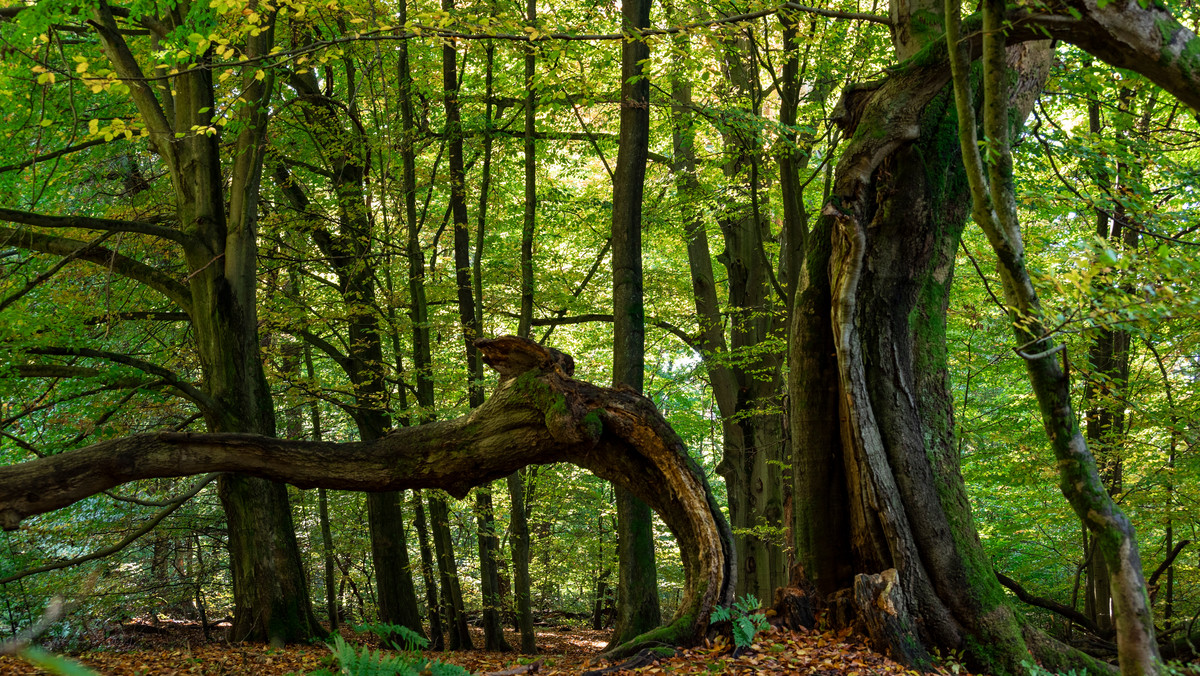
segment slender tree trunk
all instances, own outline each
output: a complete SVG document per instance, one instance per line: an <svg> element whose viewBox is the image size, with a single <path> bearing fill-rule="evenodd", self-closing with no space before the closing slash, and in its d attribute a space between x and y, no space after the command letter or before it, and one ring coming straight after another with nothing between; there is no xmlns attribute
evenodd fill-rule
<svg viewBox="0 0 1200 676"><path fill-rule="evenodd" d="M783 485L782 466L786 458L782 398L784 352L763 349L786 330L786 306L772 262L765 255L764 242L771 239L769 224L761 209L762 191L759 170L762 160L757 132L732 126L724 135L726 160L723 169L731 199L718 219L725 250L717 257L726 269L730 332L729 352L739 357L731 368L733 387L713 388L724 416L724 453L718 469L726 483L736 546L739 554L738 593L769 599L776 587L786 584L783 512L790 486ZM747 115L759 116L761 93L753 34L728 40L724 47L724 66L730 96ZM794 219L795 196L790 185L784 191L786 213ZM704 242L693 238L695 248Z"/></svg>
<svg viewBox="0 0 1200 676"><path fill-rule="evenodd" d="M319 488L318 493L319 520L323 549L324 571L324 582L327 612L330 630L335 631L338 627L337 604L334 587L335 567L333 542L328 510L328 500L326 488ZM310 405L310 417L313 441L322 441L322 430L319 403L314 400ZM311 349L306 343L303 348L303 355L307 377L311 382L315 379L314 367L311 355Z"/></svg>
<svg viewBox="0 0 1200 676"><path fill-rule="evenodd" d="M467 626L455 559L449 523L449 508L446 499L432 492L429 497L429 513L441 590L441 602L442 616L446 621L449 638L448 646L450 650L471 650L473 646Z"/></svg>
<svg viewBox="0 0 1200 676"><path fill-rule="evenodd" d="M521 279L521 300L518 336L531 339L534 294L533 243L536 225L537 194L536 129L536 94L534 83L536 72L536 55L534 45L529 44L524 59L525 96L524 107L524 194L525 198L520 257ZM521 653L530 654L536 653L536 636L534 631L531 605L530 554L530 535L526 511L525 470L520 470L506 478L510 502L510 536L514 574L514 593L517 621L521 636ZM536 0L526 0L527 21L532 25L536 20Z"/></svg>
<svg viewBox="0 0 1200 676"><path fill-rule="evenodd" d="M413 502L415 526L418 533L422 575L425 583L426 599L429 610L431 650L445 650L445 638L442 620L443 616L439 599L437 578L434 567L434 559L429 536L422 493L418 490L413 492Z"/></svg>
<svg viewBox="0 0 1200 676"><path fill-rule="evenodd" d="M499 541L495 535L491 483L477 488L475 510L478 527L478 548L480 559L483 625L485 637L485 649L491 651L508 651L512 649L504 639L500 612L501 602L499 591L498 557ZM473 289L471 322L463 327L467 339L468 363L475 350L472 337L482 335L483 290L481 262L483 252L490 193L492 149L492 107L494 47L490 42L485 48L486 60L485 89L485 134L483 142L483 162L479 205L477 219L478 224L471 272ZM479 404L483 401L482 386L482 362L476 358L474 364L476 371L468 375L479 386ZM461 316L465 318L468 307L460 306ZM456 236L456 255L460 241Z"/></svg>
<svg viewBox="0 0 1200 676"><path fill-rule="evenodd" d="M536 653L536 636L534 631L531 604L531 584L529 568L530 558L530 533L527 518L524 482L527 471L521 470L507 476L507 486L510 499L510 520L512 557L514 568L514 596L516 604L517 619L521 636L521 652L528 654Z"/></svg>
<svg viewBox="0 0 1200 676"><path fill-rule="evenodd" d="M614 182L612 237L613 245L614 361L614 384L624 385L640 393L643 387L645 322L642 285L641 216L649 130L649 80L643 73L642 62L649 58L649 48L640 38L622 42L622 96L619 150ZM609 648L613 648L658 626L660 622L652 516L648 506L620 487L616 487L619 538L618 545L619 564L618 617ZM633 0L622 5L624 30L631 32L649 27L650 0Z"/></svg>
<svg viewBox="0 0 1200 676"><path fill-rule="evenodd" d="M989 157L986 166L979 151L971 90L967 75L966 47L960 45L960 5L946 0L947 40L953 49L951 56L959 125L959 140L972 195L973 215L988 238L996 257L1019 356L1023 357L1057 464L1062 492L1078 516L1085 522L1109 569L1120 666L1123 674L1157 674L1162 664L1133 525L1105 489L1093 457L1081 432L1071 402L1070 383L1056 356L1063 346L1055 346L1044 320L1037 292L1026 267L1013 183L1008 108L1010 85L1006 57L1003 1L985 0L983 27L983 131L989 141Z"/></svg>
<svg viewBox="0 0 1200 676"><path fill-rule="evenodd" d="M416 204L416 160L414 146L416 131L412 89L413 85L408 52L409 42L400 43L396 77L400 88L399 98L403 136L401 144L402 186L406 227L406 248L410 297L410 316L412 329L414 376L416 381L417 411L412 417L414 423L419 424L432 418L435 402L428 305L425 287L425 260L420 241L420 224L418 220ZM414 496L415 517L419 540L430 622L431 647L436 650L444 649L445 643L437 584L433 571L433 560L425 518L423 500L418 492ZM407 16L407 0L399 3L399 22L404 23Z"/></svg>
<svg viewBox="0 0 1200 676"><path fill-rule="evenodd" d="M486 484L476 489L476 515L478 526L478 546L480 559L481 585L485 639L485 650L494 651L511 651L512 647L504 639L500 612L502 607L497 560L499 553L499 541L496 535L492 502L492 484Z"/></svg>

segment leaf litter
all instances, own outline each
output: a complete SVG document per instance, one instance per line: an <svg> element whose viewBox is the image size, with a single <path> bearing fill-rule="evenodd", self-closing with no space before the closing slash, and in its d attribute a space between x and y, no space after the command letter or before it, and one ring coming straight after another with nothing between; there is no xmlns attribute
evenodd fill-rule
<svg viewBox="0 0 1200 676"><path fill-rule="evenodd" d="M728 674L732 675L797 674L820 676L909 676L917 674L871 649L866 639L850 632L798 632L776 627L759 634L750 648L737 654L724 636L636 669L610 672L621 676L668 674ZM279 649L260 644L230 644L218 641L204 642L197 629L190 633L176 630L103 649L91 650L69 656L105 676L167 676L212 675L301 676L320 670L339 673L330 651L323 644L297 645ZM611 632L563 627L539 629L536 655L478 650L424 653L425 657L461 666L477 674L515 670L525 666L528 673L549 676L566 676L616 666L598 658ZM21 676L47 673L14 656L0 656L0 676ZM341 633L351 644L377 645L375 635L346 630ZM966 671L956 663L937 668L944 675L966 676ZM505 632L509 645L519 645L519 634ZM474 643L483 644L482 631L472 627Z"/></svg>

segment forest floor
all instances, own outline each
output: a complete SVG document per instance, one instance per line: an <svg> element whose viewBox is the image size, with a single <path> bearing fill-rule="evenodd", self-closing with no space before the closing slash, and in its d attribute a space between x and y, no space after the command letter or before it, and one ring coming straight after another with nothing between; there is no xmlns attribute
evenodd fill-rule
<svg viewBox="0 0 1200 676"><path fill-rule="evenodd" d="M109 646L70 655L74 659L105 676L259 675L264 676L305 675L322 669L337 673L337 665L325 645L293 646L276 650L260 644L229 644L217 641L206 642L198 626L177 625L162 633L114 633ZM846 633L818 632L799 633L776 629L760 634L751 649L736 657L725 642L677 652L676 656L621 674L800 674L822 676L867 676L914 673L870 650L864 638ZM427 658L457 664L476 674L501 671L538 661L534 675L561 676L609 666L596 658L607 642L609 632L563 626L538 628L538 655L531 657L477 650L425 654ZM0 676L47 674L14 656L0 656ZM353 645L372 645L375 636L347 631L342 634ZM965 670L953 662L938 670L945 675L966 676ZM473 628L476 645L483 644L482 631ZM519 635L507 634L508 643L519 646Z"/></svg>

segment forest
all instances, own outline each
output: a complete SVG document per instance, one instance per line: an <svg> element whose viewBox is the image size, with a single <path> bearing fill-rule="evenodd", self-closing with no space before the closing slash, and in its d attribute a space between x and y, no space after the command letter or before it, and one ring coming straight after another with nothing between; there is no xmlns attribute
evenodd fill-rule
<svg viewBox="0 0 1200 676"><path fill-rule="evenodd" d="M364 626L394 644L539 654L547 620L604 632L594 651L610 661L706 646L723 630L743 649L745 626L853 633L906 669L1001 674L1179 674L1200 654L1200 191L1200 6L1192 0L901 0L582 2L556 0L0 0L0 635L0 650L73 674L52 655L105 645L115 628L189 623L215 644L304 645Z"/></svg>

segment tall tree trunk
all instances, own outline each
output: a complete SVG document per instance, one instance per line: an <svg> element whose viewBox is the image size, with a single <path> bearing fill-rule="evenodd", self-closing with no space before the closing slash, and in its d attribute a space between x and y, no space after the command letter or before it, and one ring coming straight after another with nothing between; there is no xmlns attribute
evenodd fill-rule
<svg viewBox="0 0 1200 676"><path fill-rule="evenodd" d="M339 363L350 381L355 401L352 415L362 441L376 441L392 427L389 389L385 380L380 314L376 300L375 275L369 263L374 257L372 243L377 239L367 205L366 186L369 140L362 135L355 90L356 73L351 61L345 60L348 102L343 106L322 92L313 71L291 75L291 85L304 103L303 112L327 166L331 192L336 196L336 232L323 226L327 220L308 213L311 205L301 186L286 177L286 169L278 168L283 191L298 212L308 218L307 228L313 240L336 274L347 321L346 356ZM380 620L385 623L404 626L423 637L403 527L401 496L394 494L369 494L366 499ZM340 116L343 110L349 119L344 124Z"/></svg>
<svg viewBox="0 0 1200 676"><path fill-rule="evenodd" d="M536 94L534 83L536 72L536 52L532 42L527 48L524 60L525 95L524 106L524 209L520 257L521 279L521 300L518 335L523 338L531 338L534 295L533 243L536 226L537 192L536 131ZM514 575L514 593L517 621L521 636L521 653L532 654L536 653L536 636L534 631L531 605L530 554L530 533L527 519L524 481L528 472L520 470L507 477L507 485L510 501L510 537ZM526 19L531 25L536 22L536 0L526 0Z"/></svg>
<svg viewBox="0 0 1200 676"><path fill-rule="evenodd" d="M152 88L119 30L110 7L102 1L95 10L92 25L117 76L129 85L130 95L150 134L151 144L170 174L187 268L188 308L203 372L204 392L214 405L203 412L210 432L250 432L273 436L275 430L272 400L262 367L257 329L256 295L257 209L269 104L274 88L273 73L257 80L251 72L243 79L242 104L235 113L239 131L233 143L228 205L218 138L191 130L213 127L215 104L211 69L202 68L180 75L170 88ZM218 492L227 517L235 612L231 635L236 640L265 640L274 644L307 640L325 633L312 614L285 486L253 477L233 474L218 479ZM248 38L243 50L250 56L266 55L273 46L273 13L267 13L259 34ZM169 29L188 28L186 14L178 6L157 19Z"/></svg>
<svg viewBox="0 0 1200 676"><path fill-rule="evenodd" d="M786 327L786 310L772 262L764 255L764 242L771 239L769 224L761 207L762 192L759 171L763 159L756 130L732 126L724 133L725 159L723 170L731 198L718 220L725 248L717 257L726 269L730 332L729 351L738 357L731 369L734 381L732 396L725 393L728 388L714 388L714 396L727 399L718 407L729 412L724 426L724 455L717 469L726 482L731 522L739 555L738 594L770 599L774 589L787 583L783 537L783 512L790 486L783 485L782 466L787 456L784 440L782 401L784 353L765 346L781 344ZM750 33L726 42L723 65L731 96L745 115L759 116L761 93L754 35ZM795 198L787 187L785 196Z"/></svg>
<svg viewBox="0 0 1200 676"><path fill-rule="evenodd" d="M479 406L483 400L481 363L473 343L478 336L471 275L470 236L467 211L462 129L458 98L457 63L457 49L448 41L442 49L442 67L450 186L449 209L453 227L458 308L466 355L468 399L472 408ZM468 632L448 521L449 508L441 497L430 496L430 510L442 588L443 607L450 629L449 649L472 649L472 641ZM442 0L442 11L454 13L454 0Z"/></svg>
<svg viewBox="0 0 1200 676"><path fill-rule="evenodd" d="M483 626L485 637L485 649L491 651L508 651L512 649L504 638L500 610L498 559L499 541L495 534L491 483L477 488L475 510L478 528L477 540L480 562ZM471 270L473 292L471 322L463 326L467 341L468 364L474 351L473 340L482 334L483 291L481 261L484 244L490 192L493 141L492 134L492 110L494 45L489 42L485 49L486 61L485 84L485 135L483 141L483 162L479 205L477 219L478 224ZM479 387L479 403L482 403L482 362L476 358L474 365L477 370L469 374L469 378ZM465 317L468 306L460 306L460 316ZM460 240L456 236L456 256Z"/></svg>
<svg viewBox="0 0 1200 676"><path fill-rule="evenodd" d="M397 78L400 90L399 99L403 137L401 143L402 187L406 227L406 250L410 298L410 316L412 329L414 376L416 381L417 411L412 417L414 423L419 424L432 418L435 401L428 305L425 286L425 258L420 242L420 224L418 220L416 204L416 159L414 145L416 130L413 102L413 80L409 61L408 40L400 43L397 67ZM414 497L415 518L420 544L422 568L430 619L431 647L436 650L444 649L443 616L440 608L437 582L433 573L433 562L422 497L418 492ZM399 22L405 22L407 15L407 0L399 3Z"/></svg>
<svg viewBox="0 0 1200 676"><path fill-rule="evenodd" d="M441 590L441 614L445 621L449 635L448 646L450 650L469 650L474 647L468 630L457 571L449 522L449 508L445 498L432 492L429 496L429 516Z"/></svg>
<svg viewBox="0 0 1200 676"><path fill-rule="evenodd" d="M1102 479L1110 495L1116 497L1123 491L1123 441L1125 437L1125 413L1131 355L1132 334L1126 329L1099 327L1089 351L1090 372L1084 394L1087 445L1095 455ZM1103 630L1113 630L1112 599L1109 570L1099 547L1089 546L1087 572L1085 613ZM1126 222L1134 215L1126 213L1125 205L1113 200L1107 208L1096 208L1096 235L1112 248L1131 254L1137 250L1139 231ZM1125 191L1125 183L1133 182L1130 172L1136 171L1125 162L1117 162L1115 176L1117 183L1115 188L1105 166L1097 167L1095 178L1100 189L1110 195ZM1131 117L1134 102L1132 90L1122 88L1114 115ZM1103 131L1099 101L1089 101L1089 129L1097 138ZM1116 280L1101 279L1097 282L1102 289L1119 285ZM1121 286L1126 293L1133 293L1127 282ZM1119 133L1117 143L1125 143L1129 140ZM1144 115L1145 125L1150 120Z"/></svg>
<svg viewBox="0 0 1200 676"><path fill-rule="evenodd" d="M645 320L644 313L641 243L641 216L649 132L649 79L643 72L643 62L649 58L649 48L641 38L633 38L622 42L622 86L619 149L613 189L612 253L614 320L614 385L623 385L639 393L643 390ZM613 648L657 627L660 622L652 515L648 506L621 487L615 487L619 536L618 545L619 566L618 617L609 648ZM623 27L626 32L633 33L649 26L650 0L631 0L622 5Z"/></svg>
<svg viewBox="0 0 1200 676"><path fill-rule="evenodd" d="M328 509L327 490L321 487L318 491L318 515L323 547L324 581L327 613L330 631L336 631L338 627L337 601L334 586L335 568L333 541ZM323 432L321 423L319 403L314 400L310 405L311 436L314 441L321 441ZM313 381L315 376L310 347L306 343L303 347L303 356L308 380Z"/></svg>

